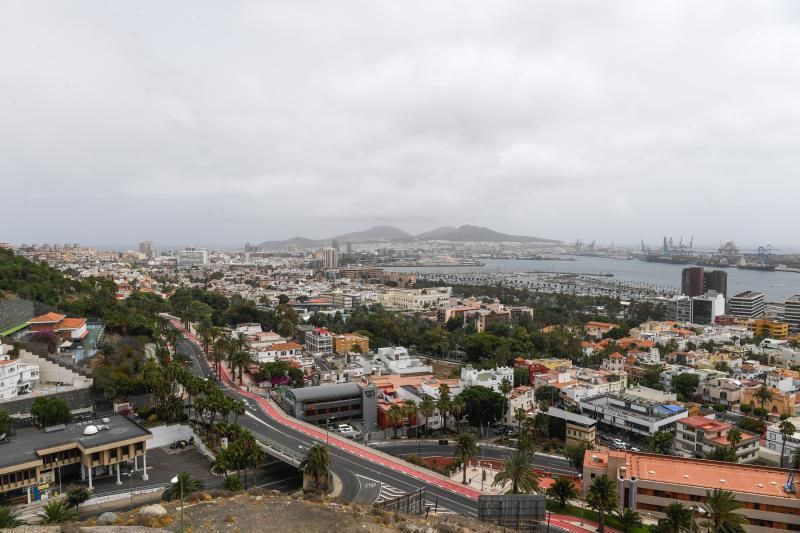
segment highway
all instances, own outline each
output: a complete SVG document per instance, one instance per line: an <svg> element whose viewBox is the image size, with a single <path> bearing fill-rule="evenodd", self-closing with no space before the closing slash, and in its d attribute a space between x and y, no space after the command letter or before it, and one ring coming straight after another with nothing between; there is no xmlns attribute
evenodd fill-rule
<svg viewBox="0 0 800 533"><path fill-rule="evenodd" d="M340 439L333 439L329 448L332 472L342 481L342 499L368 504L425 487L427 498L433 509L437 507L439 512L454 513L466 516L477 517L477 499L437 485L430 481L422 479L425 475L405 466L377 460L366 453L360 453L354 443L343 444ZM284 420L277 420L253 395L240 390L230 383L222 385L226 394L246 401L248 405L247 415L239 418L239 423L254 433L272 440L281 445L304 453L312 444L319 443L325 444L325 436L312 436L286 424ZM188 359L191 371L198 376L211 378L213 374L201 349L193 342L185 338L178 343L178 351ZM406 468L409 472L399 471Z"/></svg>

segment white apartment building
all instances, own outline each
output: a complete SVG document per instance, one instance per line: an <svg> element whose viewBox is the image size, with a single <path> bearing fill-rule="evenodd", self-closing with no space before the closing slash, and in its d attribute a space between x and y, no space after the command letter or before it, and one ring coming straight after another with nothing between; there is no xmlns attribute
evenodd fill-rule
<svg viewBox="0 0 800 533"><path fill-rule="evenodd" d="M407 349L403 347L385 347L378 349L373 361L376 366L384 366L389 373L400 374L428 374L433 372L432 366L424 364L421 360L416 357L409 355Z"/></svg>
<svg viewBox="0 0 800 533"><path fill-rule="evenodd" d="M197 249L193 247L188 247L184 250L177 252L177 265L180 267L207 266L208 262L208 251Z"/></svg>
<svg viewBox="0 0 800 533"><path fill-rule="evenodd" d="M514 371L513 367L499 367L494 369L480 370L474 368L470 366L465 366L461 371L460 379L464 387L481 386L494 390L496 392L501 393L501 385L504 380L507 381L513 385L514 381Z"/></svg>
<svg viewBox="0 0 800 533"><path fill-rule="evenodd" d="M601 396L581 400L579 404L582 414L589 416L616 429L624 429L645 436L651 436L659 431L672 430L677 421L688 416L688 410L682 406L649 401L631 395L607 394Z"/></svg>
<svg viewBox="0 0 800 533"><path fill-rule="evenodd" d="M416 289L389 289L379 295L379 303L388 309L413 311L434 310L449 304L451 291L451 287L434 287L436 288Z"/></svg>
<svg viewBox="0 0 800 533"><path fill-rule="evenodd" d="M336 249L331 247L323 248L323 269L327 270L337 268L338 264L338 254Z"/></svg>
<svg viewBox="0 0 800 533"><path fill-rule="evenodd" d="M11 359L11 356L4 352L11 347L0 345L0 402L32 391L39 382L39 365L32 363L27 363L23 362L18 359Z"/></svg>
<svg viewBox="0 0 800 533"><path fill-rule="evenodd" d="M710 456L716 449L730 447L731 443L728 439L728 432L733 426L729 423L707 418L702 416L692 416L677 421L673 449L677 455L702 459ZM741 440L736 447L737 463L752 463L758 458L758 451L759 435L747 432L741 431Z"/></svg>
<svg viewBox="0 0 800 533"><path fill-rule="evenodd" d="M767 426L766 439L766 447L771 450L779 454L782 450L784 437L779 428L779 422ZM796 432L791 436L786 439L786 443L785 454L790 457L796 448L800 447L800 415L786 419L795 426Z"/></svg>
<svg viewBox="0 0 800 533"><path fill-rule="evenodd" d="M329 354L333 353L333 333L324 328L315 328L305 334L305 344L307 352L314 354Z"/></svg>

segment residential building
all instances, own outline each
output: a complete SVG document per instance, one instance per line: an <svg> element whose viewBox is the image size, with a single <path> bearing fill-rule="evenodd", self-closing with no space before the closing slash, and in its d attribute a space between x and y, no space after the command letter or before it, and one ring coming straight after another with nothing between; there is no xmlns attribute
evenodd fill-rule
<svg viewBox="0 0 800 533"><path fill-rule="evenodd" d="M767 337L772 339L783 340L788 338L789 334L789 324L786 322L774 320L762 319L757 319L752 322L753 334L757 336Z"/></svg>
<svg viewBox="0 0 800 533"><path fill-rule="evenodd" d="M784 393L779 390L774 388L770 388L772 398L764 403L764 408L770 416L780 416L784 415L790 417L797 414L797 393L793 392ZM762 405L760 400L756 398L755 393L761 385L746 387L743 391L742 404L747 404L756 407L761 407Z"/></svg>
<svg viewBox="0 0 800 533"><path fill-rule="evenodd" d="M364 420L364 427L373 428L376 423L377 409L377 389L373 386L349 382L347 383L322 385L293 389L289 389L278 401L290 416L313 424L324 425L329 422L356 421Z"/></svg>
<svg viewBox="0 0 800 533"><path fill-rule="evenodd" d="M381 280L384 276L384 270L381 268L355 266L357 267L350 266L339 268L339 277L349 279L376 280Z"/></svg>
<svg viewBox="0 0 800 533"><path fill-rule="evenodd" d="M379 303L388 309L399 310L414 311L435 310L444 305L448 304L450 299L451 287L433 287L435 288L417 289L389 289L379 295Z"/></svg>
<svg viewBox="0 0 800 533"><path fill-rule="evenodd" d="M704 268L702 267L695 266L682 269L681 284L681 290L682 294L691 297L703 295L704 275Z"/></svg>
<svg viewBox="0 0 800 533"><path fill-rule="evenodd" d="M581 413L591 417L614 428L626 430L644 436L651 436L659 431L668 431L674 429L676 421L689 416L686 408L682 406L646 400L635 396L615 393L602 395L591 398L584 399L579 402Z"/></svg>
<svg viewBox="0 0 800 533"><path fill-rule="evenodd" d="M593 337L597 338L601 338L605 334L609 332L613 329L618 327L620 325L617 324L600 322L596 321L589 321L585 326L586 334Z"/></svg>
<svg viewBox="0 0 800 533"><path fill-rule="evenodd" d="M511 312L503 306L499 304L490 308L482 308L474 311L470 311L465 314L465 322L474 324L476 331L480 333L485 332L488 325L497 322L508 324L511 322Z"/></svg>
<svg viewBox="0 0 800 533"><path fill-rule="evenodd" d="M684 457L692 457L701 459L709 457L716 449L732 447L727 435L733 426L729 423L700 416L692 416L677 421L673 450L678 454ZM736 447L737 463L752 463L758 458L758 451L759 435L743 431L741 431L741 440Z"/></svg>
<svg viewBox="0 0 800 533"><path fill-rule="evenodd" d="M703 275L703 293L710 291L714 291L721 294L725 297L727 297L727 273L723 270L714 270L712 271L705 271Z"/></svg>
<svg viewBox="0 0 800 533"><path fill-rule="evenodd" d="M793 332L800 332L800 294L792 296L785 301L784 312L784 319L789 325Z"/></svg>
<svg viewBox="0 0 800 533"><path fill-rule="evenodd" d="M93 489L93 481L100 476L116 476L117 484L121 484L120 464L134 460L138 470L138 458L142 458L142 479L147 479L146 452L146 442L153 438L150 432L124 416L114 415L102 420L102 424L72 423L43 430L28 428L20 429L4 444L0 456L0 493L13 500L21 497L30 503L34 488L49 485L57 481L57 469L81 471L81 479L87 480L89 488Z"/></svg>
<svg viewBox="0 0 800 533"><path fill-rule="evenodd" d="M470 312L479 310L481 305L475 304L473 305L455 305L440 307L437 311L437 320L442 323L447 323L452 318L460 318L462 322L465 322L465 315Z"/></svg>
<svg viewBox="0 0 800 533"><path fill-rule="evenodd" d="M139 243L139 252L145 256L145 258L149 260L157 257L157 250L153 241L144 241Z"/></svg>
<svg viewBox="0 0 800 533"><path fill-rule="evenodd" d="M323 248L323 269L328 270L337 268L338 264L338 253L336 249L331 247Z"/></svg>
<svg viewBox="0 0 800 533"><path fill-rule="evenodd" d="M550 407L546 413L547 416L557 418L565 421L565 441L568 446L579 446L583 445L592 448L596 442L597 436L597 421L593 418L554 407Z"/></svg>
<svg viewBox="0 0 800 533"><path fill-rule="evenodd" d="M177 259L177 265L180 267L202 267L208 265L208 253L206 250L198 249L192 247L188 247L184 250L179 251L176 253Z"/></svg>
<svg viewBox="0 0 800 533"><path fill-rule="evenodd" d="M369 351L369 337L355 333L347 333L343 334L335 335L333 339L333 346L334 352L341 354L353 352L358 352L366 355Z"/></svg>
<svg viewBox="0 0 800 533"><path fill-rule="evenodd" d="M256 357L259 363L281 361L288 362L293 360L297 360L303 357L303 346L294 342L287 342L285 343L278 343L272 344L257 353Z"/></svg>
<svg viewBox="0 0 800 533"><path fill-rule="evenodd" d="M500 388L503 381L508 381L513 387L514 379L514 371L513 367L500 367L492 369L480 370L468 365L461 369L461 382L465 388L473 386L482 386L493 390L498 393L502 392Z"/></svg>
<svg viewBox="0 0 800 533"><path fill-rule="evenodd" d="M308 352L312 354L328 354L333 353L333 333L324 328L315 328L305 333L305 345Z"/></svg>
<svg viewBox="0 0 800 533"><path fill-rule="evenodd" d="M767 426L766 437L766 441L765 445L768 449L780 454L783 449L786 457L791 457L795 450L800 447L800 416L795 416L787 419L796 429L795 433L785 439L786 441L785 451L783 447L784 437L780 430L780 422L776 422Z"/></svg>
<svg viewBox="0 0 800 533"><path fill-rule="evenodd" d="M765 305L765 298L763 293L750 291L746 291L733 296L728 303L728 313L738 318L753 319L759 318L764 315Z"/></svg>
<svg viewBox="0 0 800 533"><path fill-rule="evenodd" d="M35 332L46 331L52 331L58 334L63 341L79 341L84 339L89 333L87 327L87 322L85 318L69 318L65 315L53 312L36 317L28 321L31 331Z"/></svg>
<svg viewBox="0 0 800 533"><path fill-rule="evenodd" d="M692 321L692 298L687 296L677 296L669 301L670 316L675 322L684 323L688 323Z"/></svg>
<svg viewBox="0 0 800 533"><path fill-rule="evenodd" d="M373 364L383 367L390 373L403 375L414 374L430 374L433 370L431 365L424 364L421 360L414 356L409 355L407 349L403 347L386 347L379 348L373 360Z"/></svg>
<svg viewBox="0 0 800 533"><path fill-rule="evenodd" d="M702 397L703 403L719 404L723 405L727 408L740 405L742 400L743 392L744 388L740 381L729 378L714 378L704 382L700 383L698 387L697 394Z"/></svg>
<svg viewBox="0 0 800 533"><path fill-rule="evenodd" d="M662 518L667 507L674 502L686 506L705 504L708 493L717 488L732 492L736 500L742 504L742 509L735 512L745 517L744 530L753 533L769 533L779 530L800 530L800 483L787 483L787 471L783 469L631 452L587 450L584 457L583 474L583 493L585 497L593 480L604 475L615 482L618 496L617 509L632 508L642 514Z"/></svg>
<svg viewBox="0 0 800 533"><path fill-rule="evenodd" d="M523 385L513 388L507 399L506 415L504 419L505 423L510 424L516 424L517 422L515 415L518 409L522 409L526 412L530 412L536 408L535 391L533 387Z"/></svg>
<svg viewBox="0 0 800 533"><path fill-rule="evenodd" d="M39 382L39 365L37 364L24 362L19 359L12 359L10 355L4 353L6 346L0 344L0 403L11 398L15 398L21 394L25 394L29 393L36 387Z"/></svg>

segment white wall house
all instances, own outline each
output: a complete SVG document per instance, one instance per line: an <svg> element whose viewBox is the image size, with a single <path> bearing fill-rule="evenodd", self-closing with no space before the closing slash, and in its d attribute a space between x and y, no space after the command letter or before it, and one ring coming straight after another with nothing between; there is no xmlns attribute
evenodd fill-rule
<svg viewBox="0 0 800 533"><path fill-rule="evenodd" d="M513 387L514 379L514 371L513 367L499 367L494 369L484 370L479 370L467 365L461 372L461 380L464 387L481 386L492 389L496 392L500 393L503 380L509 381Z"/></svg>
<svg viewBox="0 0 800 533"><path fill-rule="evenodd" d="M409 355L407 349L403 347L386 347L384 348L379 348L373 360L373 364L382 366L386 368L388 372L399 374L411 374L432 373L432 366L424 364L421 360L414 356Z"/></svg>
<svg viewBox="0 0 800 533"><path fill-rule="evenodd" d="M13 359L5 352L10 348L0 344L0 401L16 397L20 394L24 394L32 391L39 382L39 366L36 364L23 362L18 359Z"/></svg>

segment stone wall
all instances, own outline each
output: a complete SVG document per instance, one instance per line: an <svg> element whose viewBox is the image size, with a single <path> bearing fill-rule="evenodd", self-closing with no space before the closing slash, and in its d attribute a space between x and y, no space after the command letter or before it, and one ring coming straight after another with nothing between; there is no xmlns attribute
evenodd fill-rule
<svg viewBox="0 0 800 533"><path fill-rule="evenodd" d="M55 392L48 394L34 394L22 395L6 401L0 402L0 408L8 413L15 418L26 419L30 418L30 410L35 400L41 397L53 397L63 399L69 406L74 415L93 412L93 394L90 387L82 388Z"/></svg>
<svg viewBox="0 0 800 533"><path fill-rule="evenodd" d="M37 316L53 310L51 307L30 300L14 299L0 299L0 331L4 331L8 329L23 323Z"/></svg>

